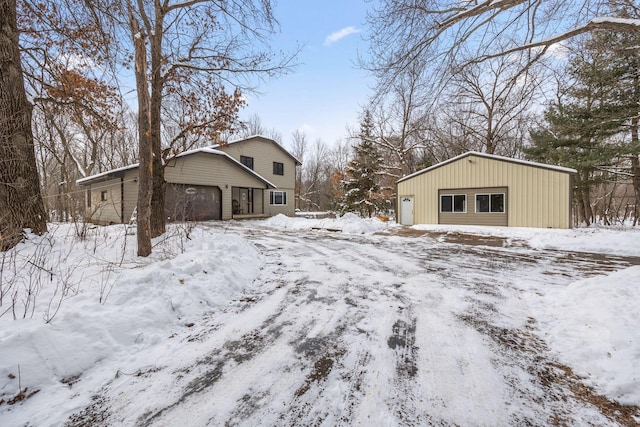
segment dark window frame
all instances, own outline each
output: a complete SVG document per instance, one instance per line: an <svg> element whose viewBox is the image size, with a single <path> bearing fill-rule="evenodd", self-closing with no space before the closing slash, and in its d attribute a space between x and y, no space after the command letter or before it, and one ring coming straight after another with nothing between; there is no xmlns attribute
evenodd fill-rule
<svg viewBox="0 0 640 427"><path fill-rule="evenodd" d="M100 200L103 201L107 201L108 199L108 190L103 190L102 192L101 190L101 195Z"/></svg>
<svg viewBox="0 0 640 427"><path fill-rule="evenodd" d="M240 163L252 170L254 169L254 158L249 156L245 156L241 155L240 158Z"/></svg>
<svg viewBox="0 0 640 427"><path fill-rule="evenodd" d="M456 214L461 213L467 213L467 207L466 194L441 194L440 197L440 213L452 213ZM459 204L462 203L461 209ZM445 204L445 200L447 201Z"/></svg>
<svg viewBox="0 0 640 427"><path fill-rule="evenodd" d="M274 161L273 164L273 174L275 175L284 176L284 163Z"/></svg>
<svg viewBox="0 0 640 427"><path fill-rule="evenodd" d="M475 208L475 213L498 213L502 214L506 212L505 206L506 194L502 192L503 193L477 193L475 196L476 203ZM486 210L479 210L480 203L478 203L478 197L486 197Z"/></svg>

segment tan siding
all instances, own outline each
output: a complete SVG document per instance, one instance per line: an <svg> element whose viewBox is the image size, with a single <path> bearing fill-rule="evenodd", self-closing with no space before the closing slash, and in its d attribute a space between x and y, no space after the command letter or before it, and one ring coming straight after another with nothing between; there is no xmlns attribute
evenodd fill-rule
<svg viewBox="0 0 640 427"><path fill-rule="evenodd" d="M288 215L294 215L295 187L295 161L271 142L260 138L253 138L247 141L236 143L222 149L230 156L239 160L241 154L254 157L255 172L277 186L277 190L287 192L287 206L270 206L267 184L227 158L209 153L197 153L171 160L165 168L165 179L171 183L217 186L222 191L222 219L232 219L232 191L233 187L254 188L254 212L270 215L281 213ZM124 172L123 190L121 187L120 178L100 183L92 184L92 205L89 211L93 213L93 222L103 224L122 221L128 223L137 204L138 182L137 184L138 169L132 169ZM110 189L109 202L98 203L100 199L100 187L106 186ZM284 164L284 176L273 175L273 160ZM122 201L124 205L124 216L120 215Z"/></svg>
<svg viewBox="0 0 640 427"><path fill-rule="evenodd" d="M87 207L87 221L102 224L121 223L121 182L120 178L110 180L97 183L91 185L91 207ZM101 200L103 192L106 192L106 201Z"/></svg>
<svg viewBox="0 0 640 427"><path fill-rule="evenodd" d="M271 216L279 214L289 215L289 216L293 215L295 210L294 207L295 201L294 190L279 188L274 190L267 190L264 192L265 196L264 199L265 213ZM270 205L270 195L271 191L285 191L287 194L286 198L287 204L285 205Z"/></svg>
<svg viewBox="0 0 640 427"><path fill-rule="evenodd" d="M193 155L187 156L172 160L165 168L165 178L167 182L200 185L216 185L222 190L222 219L232 219L232 187L267 188L265 184L222 157L205 153L198 153Z"/></svg>
<svg viewBox="0 0 640 427"><path fill-rule="evenodd" d="M137 183L138 174L137 169L126 171L124 178L124 192L123 196L124 200L124 215L123 217L124 223L129 223L134 209L137 205L138 189L138 181Z"/></svg>
<svg viewBox="0 0 640 427"><path fill-rule="evenodd" d="M508 187L508 201L507 216L509 226L552 228L570 228L570 177L569 173L471 155L414 177L398 184L398 194L415 194L414 205L416 223L434 224L438 223L439 204L438 189L451 189Z"/></svg>
<svg viewBox="0 0 640 427"><path fill-rule="evenodd" d="M265 191L263 201L265 214L270 215L274 215L281 213L290 216L294 214L295 206L295 171L296 165L293 159L270 141L259 137L249 139L233 143L219 149L240 162L240 156L246 156L254 158L254 171L276 186L278 191L287 191L287 206L271 206L269 203L269 191ZM283 163L284 167L284 175L273 175L273 162Z"/></svg>
<svg viewBox="0 0 640 427"><path fill-rule="evenodd" d="M246 156L253 157L254 161L254 171L280 188L294 189L295 185L295 161L288 155L270 141L258 137L233 143L224 147L220 147L219 150L223 151L240 162L240 156ZM273 175L273 162L283 163L284 167L284 175Z"/></svg>

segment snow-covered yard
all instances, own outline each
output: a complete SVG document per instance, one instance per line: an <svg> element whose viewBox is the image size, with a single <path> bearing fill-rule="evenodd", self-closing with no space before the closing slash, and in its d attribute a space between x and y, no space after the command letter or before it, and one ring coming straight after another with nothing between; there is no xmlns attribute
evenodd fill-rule
<svg viewBox="0 0 640 427"><path fill-rule="evenodd" d="M115 425L267 425L383 426L428 425L636 425L640 418L640 230L593 229L561 230L420 226L410 228L349 216L338 219L296 219L279 216L265 221L202 223L192 228L173 224L148 259L135 258L135 238L121 226L92 228L81 241L71 225L53 225L49 236L33 238L2 257L0 324L0 426Z"/></svg>

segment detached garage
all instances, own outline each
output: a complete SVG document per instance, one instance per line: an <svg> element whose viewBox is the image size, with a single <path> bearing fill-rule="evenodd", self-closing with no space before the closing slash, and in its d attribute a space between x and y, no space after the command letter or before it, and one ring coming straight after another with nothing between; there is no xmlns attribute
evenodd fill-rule
<svg viewBox="0 0 640 427"><path fill-rule="evenodd" d="M399 222L404 225L423 224L448 224L556 228L570 228L572 224L572 194L574 169L532 162L475 152L469 152L407 176L397 181Z"/></svg>

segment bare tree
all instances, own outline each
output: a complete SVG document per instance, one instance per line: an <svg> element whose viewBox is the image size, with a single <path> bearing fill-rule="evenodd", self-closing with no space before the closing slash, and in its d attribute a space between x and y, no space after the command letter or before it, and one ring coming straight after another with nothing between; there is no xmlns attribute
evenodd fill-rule
<svg viewBox="0 0 640 427"><path fill-rule="evenodd" d="M545 54L550 47L559 42L584 33L601 30L631 32L640 32L637 20L630 18L611 18L604 16L610 3L606 0L568 2L559 0L505 0L457 1L421 0L409 2L390 0L384 0L368 15L371 37L370 58L364 66L374 72L379 79L380 89L384 90L415 61L421 60L432 65L428 69L433 81L444 82L460 55L470 59L469 63L525 50L528 54L523 57L523 68L535 61ZM619 0L633 10L638 11L636 2L629 0Z"/></svg>
<svg viewBox="0 0 640 427"><path fill-rule="evenodd" d="M306 133L302 130L296 129L292 134L292 141L291 154L303 164L296 166L296 197L295 206L298 210L302 208L301 198L303 169L305 166L305 154L307 150L308 140Z"/></svg>
<svg viewBox="0 0 640 427"><path fill-rule="evenodd" d="M448 115L467 136L465 149L510 156L516 156L521 152L531 119L529 111L535 98L539 83L533 67L522 70L512 58L500 57L495 59L485 61L482 65L474 64L464 67L452 77L452 91L446 90L447 105L456 112Z"/></svg>
<svg viewBox="0 0 640 427"><path fill-rule="evenodd" d="M16 0L0 0L0 252L13 247L21 240L24 228L30 228L34 233L41 234L47 231L46 216L41 195L35 157L31 124L32 106L27 100L20 57L16 10Z"/></svg>
<svg viewBox="0 0 640 427"><path fill-rule="evenodd" d="M424 140L428 120L434 100L430 93L430 87L424 80L422 74L422 63L416 62L409 67L392 84L389 93L384 97L374 98L375 105L372 110L374 125L375 142L386 158L384 169L391 178L398 179L403 176L414 172L419 165L420 154L426 147Z"/></svg>
<svg viewBox="0 0 640 427"><path fill-rule="evenodd" d="M250 116L248 120L242 122L240 128L235 132L231 132L232 136L243 138L258 135L265 136L279 142L283 141L282 135L276 128L267 128L263 123L259 115L254 113Z"/></svg>
<svg viewBox="0 0 640 427"><path fill-rule="evenodd" d="M273 56L267 41L277 26L270 0L243 0L235 2L219 2L211 0L197 0L184 2L165 0L128 0L124 2L87 1L93 12L112 27L111 52L124 49L121 53L134 59L137 92L139 149L138 242L140 255L148 255L151 249L150 238L163 233L165 225L164 209L165 185L162 160L177 150L167 144L172 141L185 146L185 138L193 134L214 141L236 121L238 108L243 103L239 89L251 89L250 76L268 77L286 72L294 55ZM171 106L189 110L184 121L174 119L164 130L164 136L171 135L171 141L163 141L162 117L168 110L165 102L172 99L176 102ZM232 93L227 92L227 87L234 87ZM168 129L176 125L180 128Z"/></svg>

